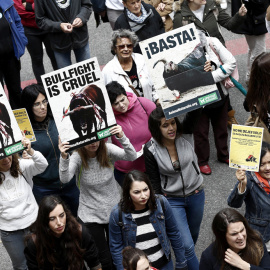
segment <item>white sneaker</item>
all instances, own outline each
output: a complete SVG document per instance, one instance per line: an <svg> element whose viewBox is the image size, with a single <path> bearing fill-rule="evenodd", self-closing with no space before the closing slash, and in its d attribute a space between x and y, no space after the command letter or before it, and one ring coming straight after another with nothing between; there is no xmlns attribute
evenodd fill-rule
<svg viewBox="0 0 270 270"><path fill-rule="evenodd" d="M227 9L227 0L221 0L220 5L222 9Z"/></svg>

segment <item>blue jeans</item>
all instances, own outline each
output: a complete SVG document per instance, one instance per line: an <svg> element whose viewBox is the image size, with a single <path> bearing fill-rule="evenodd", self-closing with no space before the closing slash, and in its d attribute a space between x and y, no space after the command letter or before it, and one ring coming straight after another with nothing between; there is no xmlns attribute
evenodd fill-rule
<svg viewBox="0 0 270 270"><path fill-rule="evenodd" d="M190 270L199 270L199 263L195 253L194 245L195 245L198 238L201 223L203 216L204 207L205 199L205 195L204 190L200 190L199 192L193 195L185 197L181 197L173 198L171 197L167 198L171 206L185 247L185 255L187 260L188 268Z"/></svg>
<svg viewBox="0 0 270 270"><path fill-rule="evenodd" d="M25 247L24 242L24 237L29 233L29 229L27 228L25 229L14 231L5 231L1 230L1 238L2 242L8 253L12 262L13 268L15 270L27 270L26 257L25 259L24 250Z"/></svg>
<svg viewBox="0 0 270 270"><path fill-rule="evenodd" d="M35 185L33 187L33 193L36 200L38 204L39 204L43 197L51 195L56 195L61 197L61 198L65 203L68 207L72 213L74 217L77 217L77 212L79 204L79 198L80 192L76 184L75 178L74 180L64 187L65 188L59 189L51 189Z"/></svg>
<svg viewBox="0 0 270 270"><path fill-rule="evenodd" d="M71 59L71 49L70 51L64 52L60 52L54 51L55 58L57 63L58 69L66 67L72 64ZM76 61L76 62L80 62L86 60L90 58L90 51L89 44L87 41L87 43L84 47L77 49L75 49L73 50L75 55Z"/></svg>
<svg viewBox="0 0 270 270"><path fill-rule="evenodd" d="M170 260L167 264L159 269L160 270L170 270L174 269L172 260Z"/></svg>

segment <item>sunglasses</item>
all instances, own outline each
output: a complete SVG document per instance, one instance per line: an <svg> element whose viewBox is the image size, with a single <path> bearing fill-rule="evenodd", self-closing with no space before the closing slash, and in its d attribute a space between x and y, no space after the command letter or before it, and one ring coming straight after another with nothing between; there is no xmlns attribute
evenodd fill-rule
<svg viewBox="0 0 270 270"><path fill-rule="evenodd" d="M133 48L133 44L125 44L123 45L116 45L116 47L117 47L121 50L125 49L126 46L128 49L132 49Z"/></svg>

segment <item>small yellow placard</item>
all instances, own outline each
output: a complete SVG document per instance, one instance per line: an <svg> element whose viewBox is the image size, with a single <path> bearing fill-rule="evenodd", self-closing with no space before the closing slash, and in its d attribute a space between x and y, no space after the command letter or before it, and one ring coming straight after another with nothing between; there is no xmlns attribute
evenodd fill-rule
<svg viewBox="0 0 270 270"><path fill-rule="evenodd" d="M14 115L19 126L20 130L22 130L27 138L32 142L35 142L36 140L32 126L26 110L27 109L23 108L21 109L13 110Z"/></svg>
<svg viewBox="0 0 270 270"><path fill-rule="evenodd" d="M238 169L239 168L245 169L249 171L254 171L258 172L259 170L260 158L261 148L263 133L263 128L238 125L232 125L231 136L230 150L229 167Z"/></svg>

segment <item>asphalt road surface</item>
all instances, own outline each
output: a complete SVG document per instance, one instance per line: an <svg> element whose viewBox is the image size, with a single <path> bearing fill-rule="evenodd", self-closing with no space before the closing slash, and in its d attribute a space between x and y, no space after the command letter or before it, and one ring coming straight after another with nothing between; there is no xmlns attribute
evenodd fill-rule
<svg viewBox="0 0 270 270"><path fill-rule="evenodd" d="M201 225L200 233L198 241L196 245L196 253L199 259L202 252L211 242L213 238L213 235L211 231L211 225L213 217L218 211L227 206L227 198L236 182L235 173L235 169L229 169L227 165L217 161L216 152L212 131L210 129L210 137L211 153L209 165L212 169L212 174L209 176L204 176L205 192L206 199L204 213L203 221ZM96 56L100 65L104 65L113 57L110 51L110 43L111 29L108 23L100 25L97 29L93 16L92 15L90 21L88 22L91 57ZM244 80L246 69L246 63L247 45L243 36L234 34L222 28L222 32L227 42L227 46L231 52L236 56L240 78L240 82L245 86ZM240 124L244 124L248 116L243 107L244 96L236 89L234 88L229 90L230 94L231 103L236 113L236 117L239 123ZM31 67L30 57L27 51L21 59L22 66L21 75L21 81L27 81L35 78L34 77ZM11 262L1 242L0 245L0 270L8 270L12 269ZM45 56L45 61L46 72L52 71L52 69L47 56ZM269 36L267 33L267 46L269 50ZM229 3L227 11L230 15L230 5ZM229 138L230 136L230 129L229 131Z"/></svg>

